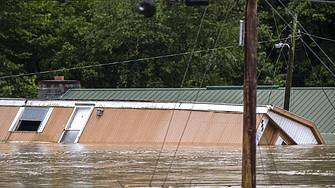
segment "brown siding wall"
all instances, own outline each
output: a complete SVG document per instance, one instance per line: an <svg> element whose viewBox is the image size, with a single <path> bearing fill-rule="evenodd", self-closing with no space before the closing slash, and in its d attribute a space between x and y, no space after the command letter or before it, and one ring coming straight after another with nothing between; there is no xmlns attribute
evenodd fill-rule
<svg viewBox="0 0 335 188"><path fill-rule="evenodd" d="M179 110L161 110L139 109L106 109L101 117L95 115L96 110L95 108L83 132L79 142L84 143L162 143L170 122L171 122L166 141L167 144L177 144L183 132L185 125L186 127L182 140L182 144L192 144L197 145L202 144L209 145L213 144L218 145L241 145L242 141L242 133L243 121L243 114L210 112ZM0 137L1 141L35 141L58 142L64 128L74 108L57 108L55 107L42 133L32 132L7 132L20 107L0 107ZM257 126L263 115L258 113L257 118Z"/></svg>
<svg viewBox="0 0 335 188"><path fill-rule="evenodd" d="M181 143L186 144L204 144L227 145L241 145L242 141L243 114L225 113L209 112L195 111L177 110L173 112L173 110L159 110L137 109L105 109L103 116L99 117L95 115L95 108L79 140L80 143L162 143L170 122L171 117L173 116L166 140L166 144L178 143L187 122L186 129ZM259 124L262 114L257 114L257 124ZM188 117L189 119L187 124Z"/></svg>
<svg viewBox="0 0 335 188"><path fill-rule="evenodd" d="M265 129L260 140L258 145L260 146L269 145L274 145L278 138L279 134L278 128L277 130L272 124L268 123L268 124Z"/></svg>
<svg viewBox="0 0 335 188"><path fill-rule="evenodd" d="M258 145L260 146L271 145L275 145L279 136L288 144L291 145L296 145L296 144L292 138L287 135L284 131L280 129L278 125L274 124L276 123L270 120L268 124L265 129L261 139Z"/></svg>
<svg viewBox="0 0 335 188"><path fill-rule="evenodd" d="M6 141L8 138L10 132L8 131L11 125L14 120L17 113L20 108L21 107L0 107L0 141Z"/></svg>
<svg viewBox="0 0 335 188"><path fill-rule="evenodd" d="M63 125L66 125L67 121L68 121L73 110L73 108L54 108L50 117L43 131L44 132L39 133L35 132L31 133L27 132L14 132L10 135L9 140L12 141L40 141L53 142L57 142L59 139L62 132L64 128ZM8 127L7 130L8 132Z"/></svg>

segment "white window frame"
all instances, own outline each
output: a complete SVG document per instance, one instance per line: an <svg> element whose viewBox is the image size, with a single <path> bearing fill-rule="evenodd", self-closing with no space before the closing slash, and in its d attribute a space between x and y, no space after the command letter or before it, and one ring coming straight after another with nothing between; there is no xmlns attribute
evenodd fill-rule
<svg viewBox="0 0 335 188"><path fill-rule="evenodd" d="M34 131L16 131L17 127L21 117L23 114L25 108L30 108L28 107L20 107L20 108L13 121L8 131L11 132L36 132ZM35 131L40 133L43 132L44 129L50 117L53 110L53 107L46 107L44 108L48 108L48 109L45 116L38 129L39 130Z"/></svg>

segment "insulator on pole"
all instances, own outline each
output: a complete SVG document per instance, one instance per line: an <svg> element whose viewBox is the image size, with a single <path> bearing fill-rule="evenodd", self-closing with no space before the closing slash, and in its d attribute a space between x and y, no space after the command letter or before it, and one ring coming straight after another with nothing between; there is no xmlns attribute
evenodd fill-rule
<svg viewBox="0 0 335 188"><path fill-rule="evenodd" d="M244 45L245 35L245 21L243 20L239 20L240 25L239 40L239 45L242 46Z"/></svg>

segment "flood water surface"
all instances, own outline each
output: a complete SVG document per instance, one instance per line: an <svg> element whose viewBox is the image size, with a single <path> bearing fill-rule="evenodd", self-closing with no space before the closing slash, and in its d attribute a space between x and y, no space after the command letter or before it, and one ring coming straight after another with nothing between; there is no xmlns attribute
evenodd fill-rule
<svg viewBox="0 0 335 188"><path fill-rule="evenodd" d="M165 146L160 156L161 145L134 145L68 144L46 143L0 143L0 187L123 187L127 184L131 187L148 187L150 183L154 187L230 187L241 187L241 162L242 152L241 147L203 146L181 146L174 159L176 145ZM257 147L257 187L316 187L335 186L335 144L330 144L319 146L291 146Z"/></svg>

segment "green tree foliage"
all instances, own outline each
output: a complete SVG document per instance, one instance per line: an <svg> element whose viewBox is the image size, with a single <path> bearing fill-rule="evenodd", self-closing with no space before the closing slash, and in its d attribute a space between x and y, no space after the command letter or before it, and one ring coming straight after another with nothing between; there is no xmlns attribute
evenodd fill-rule
<svg viewBox="0 0 335 188"><path fill-rule="evenodd" d="M3 67L0 76L6 76L44 71L58 69L63 69L85 65L95 64L85 57L86 51L86 43L82 40L91 27L89 14L91 2L73 2L61 3L57 1L1 1L0 23L3 27L0 30L0 42L1 56ZM95 69L84 69L77 71L56 73L54 74L42 74L32 77L21 77L1 79L1 88L7 88L6 91L2 91L0 96L15 97L37 97L37 88L36 84L37 80L50 79L57 74L63 74L69 79L77 79L92 84L96 81L97 74ZM30 90L24 90L21 85L26 85L24 88L31 85ZM25 91L21 93L15 92L14 91Z"/></svg>
<svg viewBox="0 0 335 188"><path fill-rule="evenodd" d="M32 55L31 51L26 50L30 45L26 42L31 36L31 30L33 30L35 22L30 18L34 16L27 12L25 5L15 1L1 2L0 13L0 23L1 27L0 34L0 76L9 76L23 73L34 70L29 68L34 65L28 64L28 59L30 59ZM20 78L8 78L0 80L0 97L22 97L33 98L37 96L37 87L35 83L36 77L24 77Z"/></svg>
<svg viewBox="0 0 335 188"><path fill-rule="evenodd" d="M37 97L37 81L52 79L56 75L64 75L66 79L73 79L80 80L84 88L162 87L180 87L186 69L187 73L182 87L203 87L207 85L243 85L244 47L238 46L239 28L238 20L244 19L245 1L216 1L207 7L188 7L183 4L170 1L156 1L157 13L152 19L145 18L136 11L139 1L130 0L118 1L0 1L0 8L0 77L53 70L59 71L46 74L37 74L33 76L25 76L0 78L0 97ZM259 20L258 29L258 40L261 42L258 47L258 84L266 84L285 85L286 63L288 56L286 48L282 50L273 48L277 38L287 42L284 38L288 37L291 31L276 13L263 1L259 1L258 16ZM335 6L294 1L283 1L292 12L298 14L299 21L309 33L326 38L333 38ZM306 47L298 38L293 81L293 86L319 86L319 80L326 86L335 86L334 77ZM322 59L333 72L335 68L321 52L305 32L300 32L301 37ZM314 38L331 59L334 59L333 42ZM277 0L268 0L288 23L292 18ZM198 37L198 30L202 21L202 25ZM168 56L164 58L152 58L150 57ZM298 26L299 31L304 30ZM202 20L206 8L206 14ZM89 68L79 68L89 66Z"/></svg>

